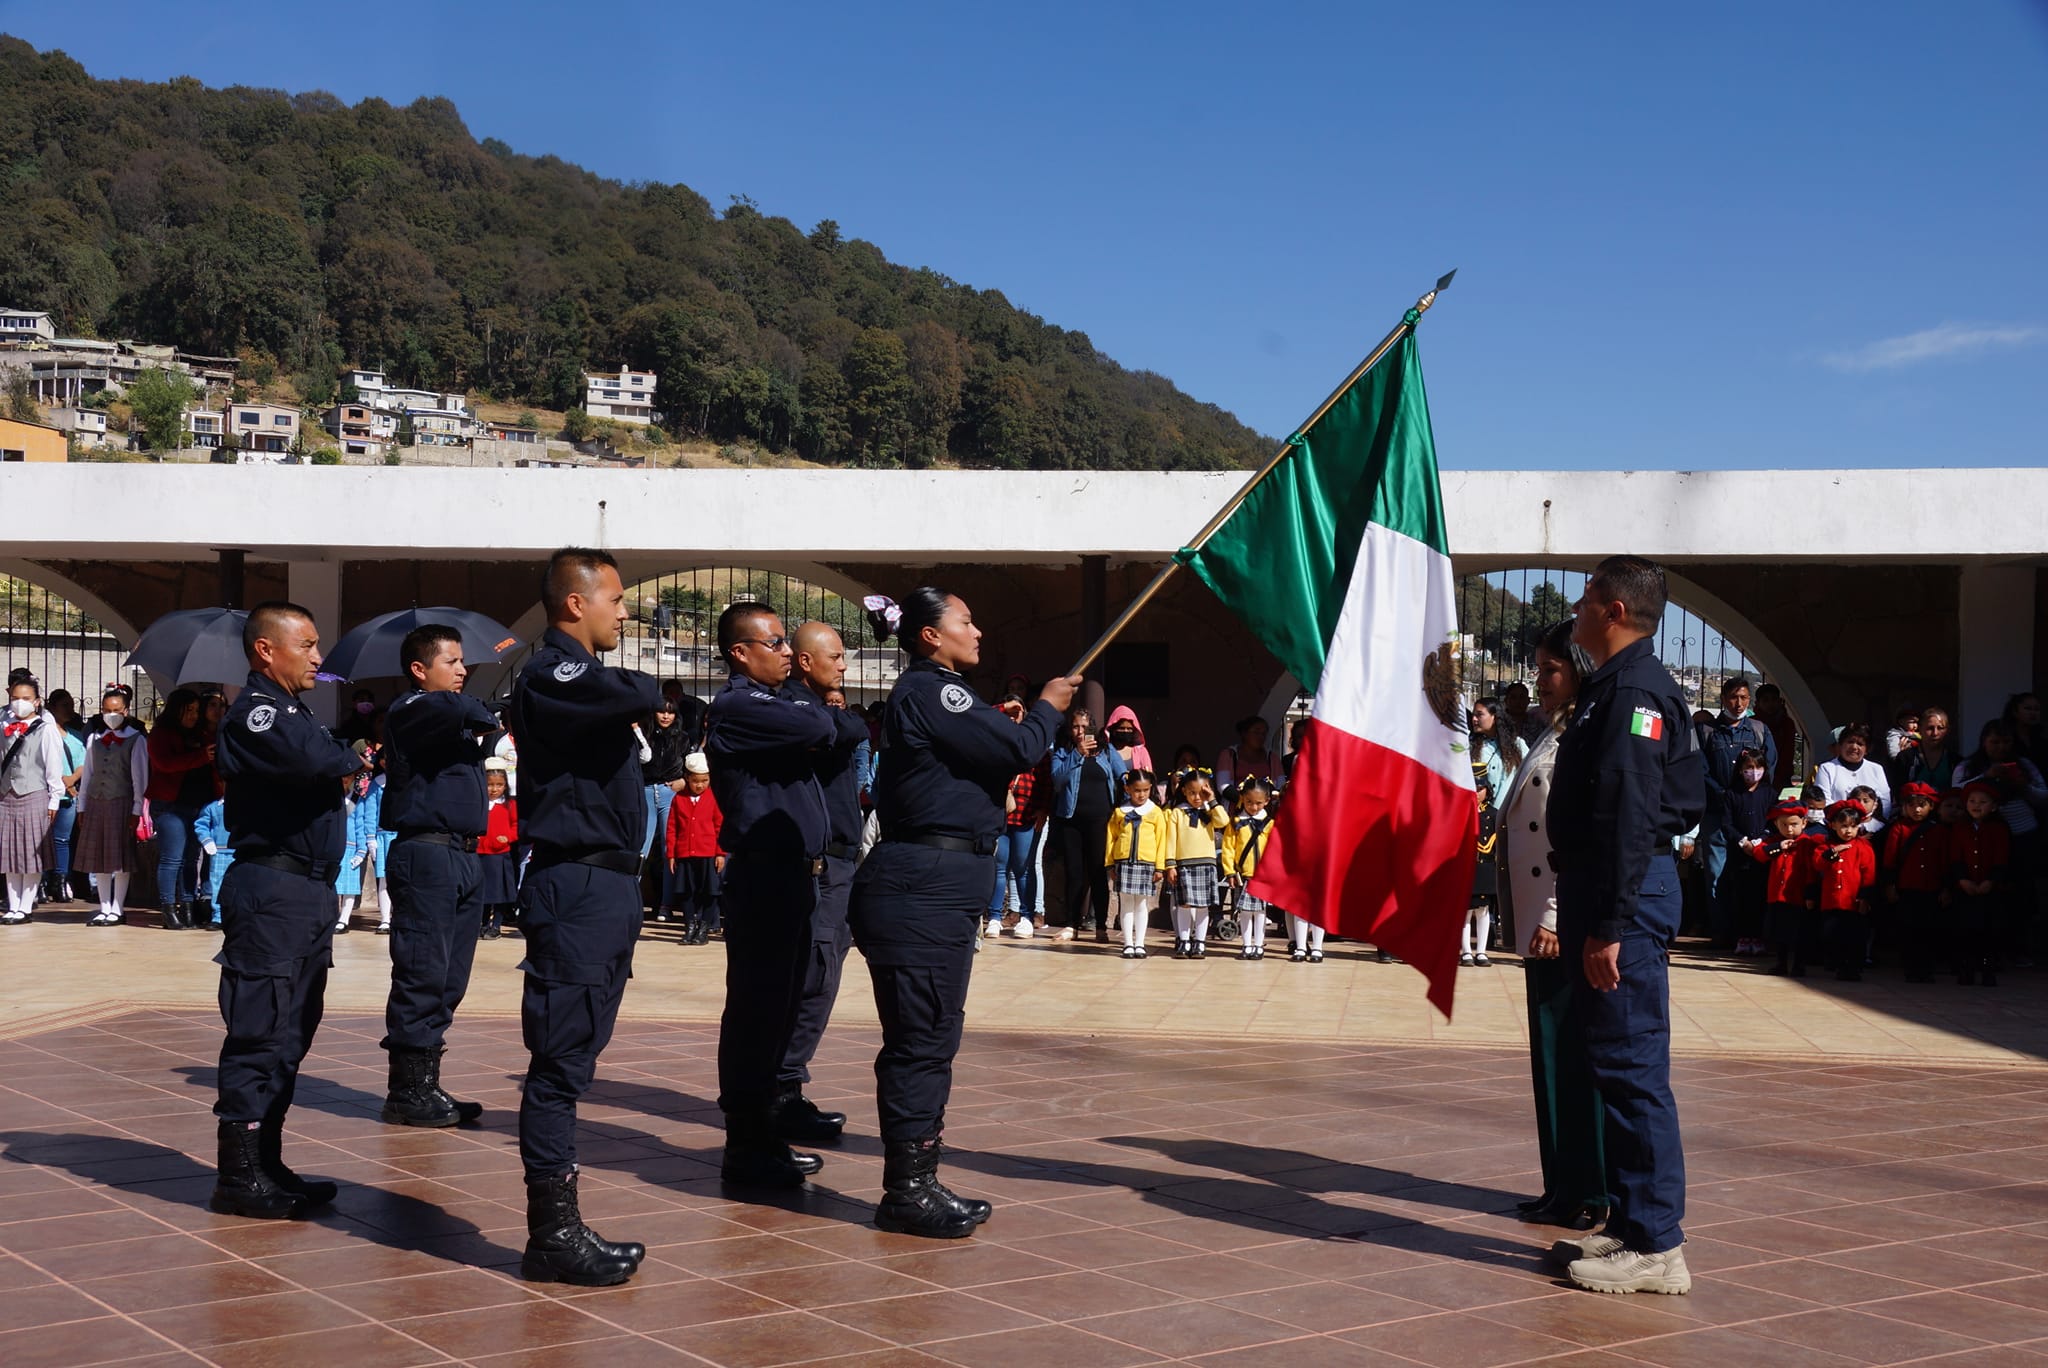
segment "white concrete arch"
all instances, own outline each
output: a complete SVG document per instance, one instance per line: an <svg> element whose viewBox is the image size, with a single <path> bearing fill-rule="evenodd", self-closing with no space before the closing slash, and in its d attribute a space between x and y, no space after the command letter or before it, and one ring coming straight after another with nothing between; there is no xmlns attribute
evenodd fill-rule
<svg viewBox="0 0 2048 1368"><path fill-rule="evenodd" d="M138 629L97 594L39 562L16 558L0 558L0 573L26 581L57 594L104 627L125 650L132 650L139 633Z"/></svg>

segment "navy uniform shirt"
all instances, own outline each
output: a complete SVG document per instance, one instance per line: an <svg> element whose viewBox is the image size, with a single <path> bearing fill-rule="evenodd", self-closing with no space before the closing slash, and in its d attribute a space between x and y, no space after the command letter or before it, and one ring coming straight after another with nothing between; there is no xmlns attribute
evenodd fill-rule
<svg viewBox="0 0 2048 1368"><path fill-rule="evenodd" d="M860 779L855 762L859 746L870 738L865 723L845 709L830 708L807 684L796 684L791 687L826 710L835 727L836 735L832 744L814 756L817 776L824 792L827 811L829 840L835 845L858 848L864 819L860 803Z"/></svg>
<svg viewBox="0 0 2048 1368"><path fill-rule="evenodd" d="M487 811L481 739L497 731L497 719L481 700L458 692L413 690L394 701L386 717L386 788L381 810L380 826L401 833L445 832L472 838L484 833Z"/></svg>
<svg viewBox="0 0 2048 1368"><path fill-rule="evenodd" d="M338 863L346 842L345 788L341 781L363 769L362 759L311 715L297 697L270 679L252 671L243 690L224 715L217 737L216 768L225 783L224 813L232 846L241 857L271 851L315 863Z"/></svg>
<svg viewBox="0 0 2048 1368"><path fill-rule="evenodd" d="M883 840L935 835L974 841L992 853L1004 822L1005 798L1010 782L1045 756L1064 720L1061 713L1045 700L1035 701L1020 724L978 699L960 674L921 658L901 673L892 691L885 730L888 761L877 784L877 803Z"/></svg>
<svg viewBox="0 0 2048 1368"><path fill-rule="evenodd" d="M1557 861L1560 929L1572 940L1589 934L1605 941L1617 941L1636 916L1636 901L1652 857L1672 851L1671 840L1698 825L1704 809L1704 776L1690 709L1674 679L1655 656L1650 638L1624 647L1583 682L1572 721L1559 740L1546 814L1547 832Z"/></svg>
<svg viewBox="0 0 2048 1368"><path fill-rule="evenodd" d="M639 852L645 835L647 812L638 741L631 726L651 715L660 698L659 682L646 673L605 666L568 635L552 627L546 630L515 683L507 718L519 755L519 824L521 838L580 856L605 852Z"/></svg>
<svg viewBox="0 0 2048 1368"><path fill-rule="evenodd" d="M710 703L705 747L713 790L723 817L720 844L729 852L795 860L820 858L831 838L831 821L819 776L820 752L840 745L841 729L830 710L804 687L772 689L735 674ZM855 741L844 741L849 760Z"/></svg>

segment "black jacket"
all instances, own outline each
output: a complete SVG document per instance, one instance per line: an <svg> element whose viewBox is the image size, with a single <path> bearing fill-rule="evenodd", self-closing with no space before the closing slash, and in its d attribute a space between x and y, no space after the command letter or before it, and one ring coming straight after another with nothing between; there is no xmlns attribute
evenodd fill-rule
<svg viewBox="0 0 2048 1368"><path fill-rule="evenodd" d="M274 851L317 863L339 862L347 839L343 779L363 769L362 759L309 713L298 698L264 676L253 672L222 720L217 739L217 769L225 784L224 813L232 844L239 857Z"/></svg>
<svg viewBox="0 0 2048 1368"><path fill-rule="evenodd" d="M832 712L805 689L772 689L735 674L713 699L708 718L705 750L710 764L711 784L722 814L721 845L731 854L793 859L818 859L829 843L831 822L818 770L821 752L836 745L840 734Z"/></svg>
<svg viewBox="0 0 2048 1368"><path fill-rule="evenodd" d="M386 719L386 788L380 812L380 827L401 833L446 832L462 836L480 836L485 830L487 808L482 763L482 738L497 731L498 719L480 699L456 692L415 690L394 700Z"/></svg>
<svg viewBox="0 0 2048 1368"><path fill-rule="evenodd" d="M885 730L887 762L878 785L877 803L883 840L935 834L974 841L992 854L1003 826L1005 798L1010 781L1046 756L1064 717L1043 699L1033 704L1020 724L977 698L958 673L927 660L917 660L900 675L892 691Z"/></svg>
<svg viewBox="0 0 2048 1368"><path fill-rule="evenodd" d="M519 822L521 839L578 856L607 852L639 853L648 817L637 739L631 727L651 713L660 696L657 680L644 673L604 665L569 636L552 627L547 630L514 685L507 719L519 754Z"/></svg>

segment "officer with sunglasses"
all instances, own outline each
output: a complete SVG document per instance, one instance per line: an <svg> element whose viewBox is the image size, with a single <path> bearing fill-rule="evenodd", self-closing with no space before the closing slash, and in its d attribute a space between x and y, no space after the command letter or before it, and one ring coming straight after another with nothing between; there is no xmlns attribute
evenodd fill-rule
<svg viewBox="0 0 2048 1368"><path fill-rule="evenodd" d="M844 767L867 732L857 719L825 707L809 690L788 687L794 658L791 641L779 616L766 604L744 601L729 605L718 621L718 645L732 675L710 706L705 744L713 790L724 818L720 841L728 854L721 900L726 942L727 992L718 1048L719 1099L727 1130L721 1169L722 1180L741 1187L796 1188L823 1166L819 1155L794 1152L782 1138L777 1109L783 1098L778 1076L798 1020L813 938L813 923L832 827L820 766Z"/></svg>

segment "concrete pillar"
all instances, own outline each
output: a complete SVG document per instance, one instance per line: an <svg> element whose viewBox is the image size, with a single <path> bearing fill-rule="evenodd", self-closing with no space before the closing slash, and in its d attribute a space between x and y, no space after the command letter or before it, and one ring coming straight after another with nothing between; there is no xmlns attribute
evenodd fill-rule
<svg viewBox="0 0 2048 1368"><path fill-rule="evenodd" d="M1080 614L1083 644L1075 649L1083 650L1098 639L1108 624L1107 599L1107 557L1102 555L1084 555L1081 559L1081 595ZM1099 725L1105 718L1104 663L1099 656L1085 672L1085 681L1077 700Z"/></svg>
<svg viewBox="0 0 2048 1368"><path fill-rule="evenodd" d="M337 641L349 625L341 621L341 565L335 562L315 561L292 561L288 565L287 592L291 600L310 611L318 629L323 650ZM309 711L324 723L332 725L338 720L341 695L339 686L321 683L302 697Z"/></svg>
<svg viewBox="0 0 2048 1368"><path fill-rule="evenodd" d="M1966 565L1961 569L1958 592L1959 678L1958 696L1960 743L1965 752L1974 749L1981 724L1999 715L2009 695L2033 688L2037 573L2030 565Z"/></svg>

